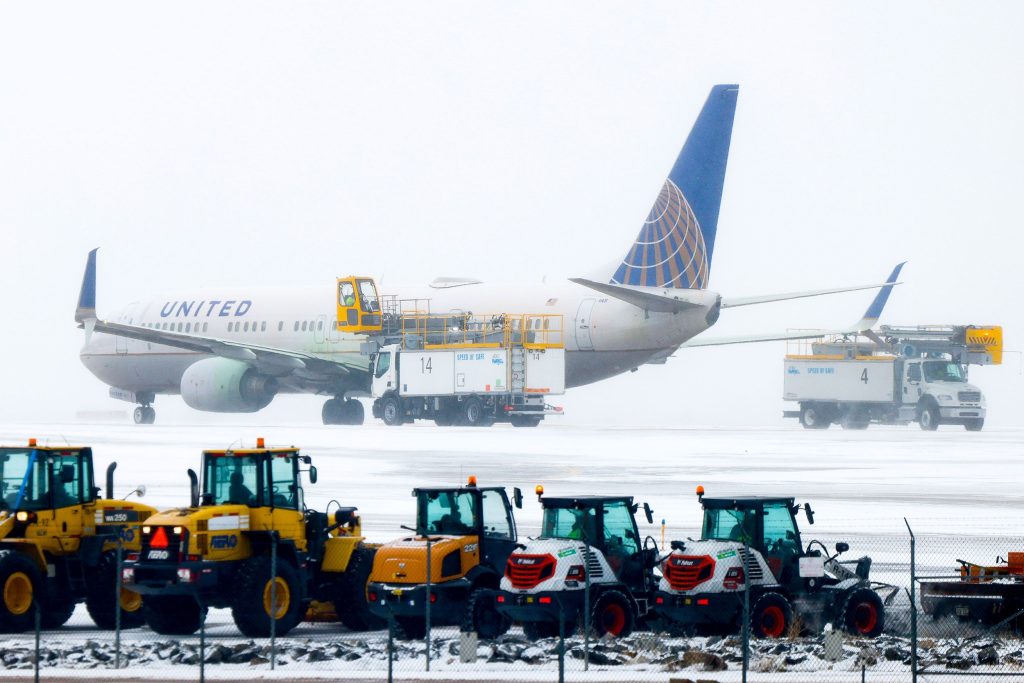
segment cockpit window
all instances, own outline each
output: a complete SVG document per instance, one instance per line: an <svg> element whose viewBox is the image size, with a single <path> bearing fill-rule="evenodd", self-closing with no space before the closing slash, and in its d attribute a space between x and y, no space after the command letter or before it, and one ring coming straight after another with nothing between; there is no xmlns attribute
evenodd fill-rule
<svg viewBox="0 0 1024 683"><path fill-rule="evenodd" d="M966 373L962 365L958 363L947 361L930 361L924 363L924 372L926 380L930 382L966 382Z"/></svg>

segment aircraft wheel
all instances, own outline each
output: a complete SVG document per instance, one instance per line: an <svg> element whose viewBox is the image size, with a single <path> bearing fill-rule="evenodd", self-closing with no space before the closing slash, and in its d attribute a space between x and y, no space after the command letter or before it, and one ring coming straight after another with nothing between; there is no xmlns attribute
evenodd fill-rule
<svg viewBox="0 0 1024 683"><path fill-rule="evenodd" d="M325 401L322 410L322 421L324 425L328 425L341 424L342 414L342 402L336 398L332 398Z"/></svg>
<svg viewBox="0 0 1024 683"><path fill-rule="evenodd" d="M155 421L155 409L148 406L139 406L134 409L133 416L135 424L153 424Z"/></svg>
<svg viewBox="0 0 1024 683"><path fill-rule="evenodd" d="M364 423L365 415L363 404L357 399L349 399L344 401L343 408L343 424L352 425L361 425Z"/></svg>

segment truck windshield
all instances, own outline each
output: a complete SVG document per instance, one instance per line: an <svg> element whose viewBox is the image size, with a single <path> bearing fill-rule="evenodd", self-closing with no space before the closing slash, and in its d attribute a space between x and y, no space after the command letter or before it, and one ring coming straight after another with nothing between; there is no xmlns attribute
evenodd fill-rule
<svg viewBox="0 0 1024 683"><path fill-rule="evenodd" d="M595 510L591 508L578 509L570 508L545 508L543 516L541 538L559 538L585 541L592 545L598 542Z"/></svg>
<svg viewBox="0 0 1024 683"><path fill-rule="evenodd" d="M425 491L419 493L418 508L418 533L425 534L436 533L454 535L462 535L474 533L477 528L478 513L476 497L472 491Z"/></svg>
<svg viewBox="0 0 1024 683"><path fill-rule="evenodd" d="M702 540L720 540L735 541L749 544L753 543L756 530L756 515L751 511L728 509L705 509L702 533Z"/></svg>
<svg viewBox="0 0 1024 683"><path fill-rule="evenodd" d="M958 363L947 361L930 361L924 363L924 374L927 381L934 382L966 382L966 373L963 366Z"/></svg>
<svg viewBox="0 0 1024 683"><path fill-rule="evenodd" d="M207 459L207 468L205 479L206 492L212 495L212 505L233 504L255 507L258 503L256 493L259 489L257 477L258 461L254 456L238 456L210 455Z"/></svg>

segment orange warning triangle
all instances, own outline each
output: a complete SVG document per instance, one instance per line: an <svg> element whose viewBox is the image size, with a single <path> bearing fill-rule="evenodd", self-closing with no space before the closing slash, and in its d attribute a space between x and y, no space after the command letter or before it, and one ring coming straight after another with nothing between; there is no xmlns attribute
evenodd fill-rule
<svg viewBox="0 0 1024 683"><path fill-rule="evenodd" d="M160 526L154 533L150 543L150 547L155 548L167 548L169 544L168 538L164 527Z"/></svg>

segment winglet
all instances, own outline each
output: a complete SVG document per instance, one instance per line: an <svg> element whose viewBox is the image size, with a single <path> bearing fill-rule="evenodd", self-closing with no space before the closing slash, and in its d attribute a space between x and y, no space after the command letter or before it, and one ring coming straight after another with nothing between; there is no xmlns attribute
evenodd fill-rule
<svg viewBox="0 0 1024 683"><path fill-rule="evenodd" d="M854 331L861 332L869 330L878 322L902 268L906 262L902 262L896 265L886 282L887 284L881 288L869 306L861 320L854 326Z"/></svg>
<svg viewBox="0 0 1024 683"><path fill-rule="evenodd" d="M82 324L87 320L95 320L96 316L96 255L98 247L89 252L77 306L75 313L75 321Z"/></svg>

